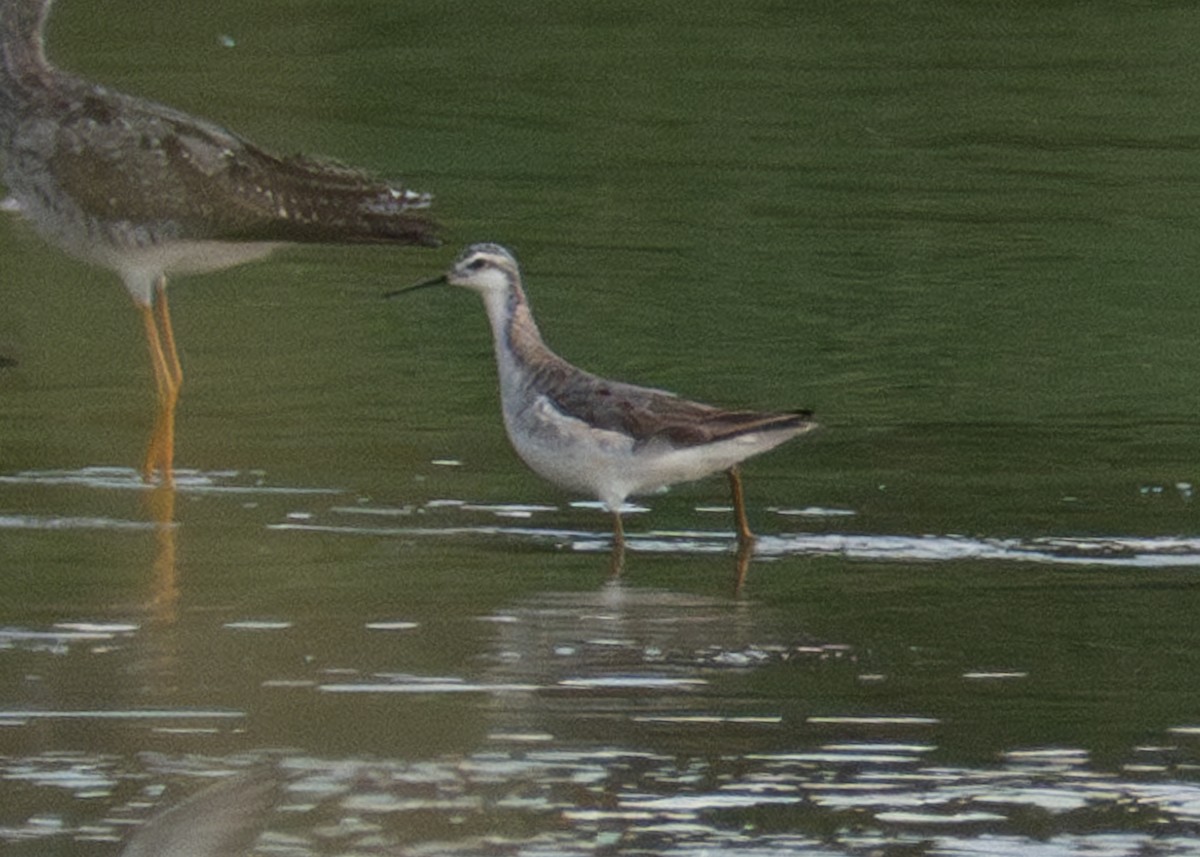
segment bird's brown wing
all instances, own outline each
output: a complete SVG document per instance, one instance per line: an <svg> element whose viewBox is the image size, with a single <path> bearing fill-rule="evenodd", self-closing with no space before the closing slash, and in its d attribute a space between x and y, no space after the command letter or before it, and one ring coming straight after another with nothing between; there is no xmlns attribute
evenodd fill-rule
<svg viewBox="0 0 1200 857"><path fill-rule="evenodd" d="M109 222L121 220L158 227L178 238L253 241L437 244L436 226L426 213L431 198L342 166L305 157L277 157L219 127L166 107L111 93L97 87L77 88L69 109L53 122L54 141L47 155L50 174L65 194L89 215Z"/></svg>
<svg viewBox="0 0 1200 857"><path fill-rule="evenodd" d="M569 383L545 386L543 391L560 411L602 429L617 431L632 437L637 445L664 441L675 447L697 446L757 431L812 427L810 412L760 412L740 410L726 410L684 399L665 391L612 381L587 374L573 377Z"/></svg>

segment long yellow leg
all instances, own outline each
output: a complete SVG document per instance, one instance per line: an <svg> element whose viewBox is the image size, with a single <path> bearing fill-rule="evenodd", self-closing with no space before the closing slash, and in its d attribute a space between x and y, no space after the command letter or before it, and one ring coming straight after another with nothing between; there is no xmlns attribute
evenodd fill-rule
<svg viewBox="0 0 1200 857"><path fill-rule="evenodd" d="M166 276L160 276L155 285L155 306L162 335L167 367L173 386L176 399L182 385L183 377L182 368L177 352L166 289Z"/></svg>
<svg viewBox="0 0 1200 857"><path fill-rule="evenodd" d="M746 515L744 495L739 466L735 464L727 472L732 495L739 545L747 545L753 543L754 535L750 529Z"/></svg>
<svg viewBox="0 0 1200 857"><path fill-rule="evenodd" d="M165 278L160 277L155 285L155 305L138 305L142 316L156 386L157 408L155 421L143 465L143 477L148 481L152 480L156 471L161 472L163 485L173 485L174 429L175 410L182 381L182 371L176 348L165 288Z"/></svg>

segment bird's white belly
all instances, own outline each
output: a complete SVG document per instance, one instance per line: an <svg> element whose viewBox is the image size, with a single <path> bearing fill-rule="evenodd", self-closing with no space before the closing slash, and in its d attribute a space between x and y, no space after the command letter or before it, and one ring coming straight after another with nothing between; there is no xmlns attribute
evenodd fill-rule
<svg viewBox="0 0 1200 857"><path fill-rule="evenodd" d="M523 461L538 474L563 488L587 492L614 509L629 496L648 493L677 483L693 481L727 469L749 456L773 447L790 437L792 433L757 433L743 435L719 442L689 447L675 447L666 442L636 445L633 438L619 432L598 429L578 419L564 415L542 396L520 408L505 408L505 420L510 440Z"/></svg>
<svg viewBox="0 0 1200 857"><path fill-rule="evenodd" d="M505 422L510 441L520 457L537 474L565 489L581 491L597 497L609 505L617 505L633 491L632 481L635 465L632 439L618 432L599 430L577 419L563 415L542 396L520 408L505 408Z"/></svg>
<svg viewBox="0 0 1200 857"><path fill-rule="evenodd" d="M118 220L102 222L91 218L67 200L60 200L57 208L43 204L44 196L32 191L12 196L11 209L23 216L43 238L76 258L115 272L122 278L134 299L142 303L150 303L153 283L161 275L173 276L210 272L261 259L283 245L279 242L232 242L178 238L173 224L140 225Z"/></svg>
<svg viewBox="0 0 1200 857"><path fill-rule="evenodd" d="M118 273L135 299L148 303L150 295L149 289L160 274L171 276L203 273L220 270L264 258L283 244L276 242L232 242L185 240L174 240L156 244L123 248L115 247L93 247L85 258Z"/></svg>

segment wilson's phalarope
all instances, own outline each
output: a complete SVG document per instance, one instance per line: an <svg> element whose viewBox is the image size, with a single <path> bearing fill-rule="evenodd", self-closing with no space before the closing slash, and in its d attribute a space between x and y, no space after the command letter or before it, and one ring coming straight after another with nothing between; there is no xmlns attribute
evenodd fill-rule
<svg viewBox="0 0 1200 857"><path fill-rule="evenodd" d="M4 158L3 179L14 207L47 239L72 255L118 273L142 315L158 393L157 417L142 471L148 479L160 470L165 484L172 480L175 407L182 379L165 291L167 276L217 270L255 260L288 243L383 243L437 245L434 224L417 212L430 204L430 197L343 167L300 157L277 158L218 126L161 105L115 92L64 73L47 63L42 36L52 0L0 0L0 150Z"/></svg>
<svg viewBox="0 0 1200 857"><path fill-rule="evenodd" d="M470 288L482 296L492 328L506 431L514 449L532 470L561 487L594 495L613 513L615 546L625 543L620 510L628 496L647 493L672 484L694 480L722 470L729 475L739 543L747 547L754 538L747 521L738 463L817 427L806 411L780 413L722 409L683 399L667 392L604 379L575 367L550 350L542 340L523 291L520 271L514 255L495 243L468 246L445 275L395 292L391 296L443 283Z"/></svg>

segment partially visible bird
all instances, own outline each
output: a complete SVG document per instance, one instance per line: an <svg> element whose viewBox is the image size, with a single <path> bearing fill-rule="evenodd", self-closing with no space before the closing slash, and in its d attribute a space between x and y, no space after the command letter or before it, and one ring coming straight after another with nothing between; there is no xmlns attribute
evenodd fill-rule
<svg viewBox="0 0 1200 857"><path fill-rule="evenodd" d="M121 857L232 857L248 854L281 790L282 782L274 769L265 765L224 778L155 816L132 834L121 852Z"/></svg>
<svg viewBox="0 0 1200 857"><path fill-rule="evenodd" d="M516 452L533 471L559 486L595 496L613 513L614 544L618 549L625 543L620 509L627 498L725 470L730 483L739 542L745 548L754 540L747 520L739 463L817 427L808 411L766 412L724 409L680 398L669 392L603 379L568 363L543 343L523 289L516 258L502 246L484 243L468 246L443 276L391 293L398 294L444 283L471 289L481 294L492 327L505 429Z"/></svg>
<svg viewBox="0 0 1200 857"><path fill-rule="evenodd" d="M52 0L0 0L0 151L10 204L46 239L72 255L113 271L122 278L142 317L155 378L158 408L142 471L148 480L157 472L170 483L174 456L174 414L182 379L166 295L167 277L222 269L261 258L288 243L368 243L437 246L436 225L424 214L431 197L346 167L299 156L278 158L217 125L150 101L118 93L58 70L46 60L42 36Z"/></svg>

